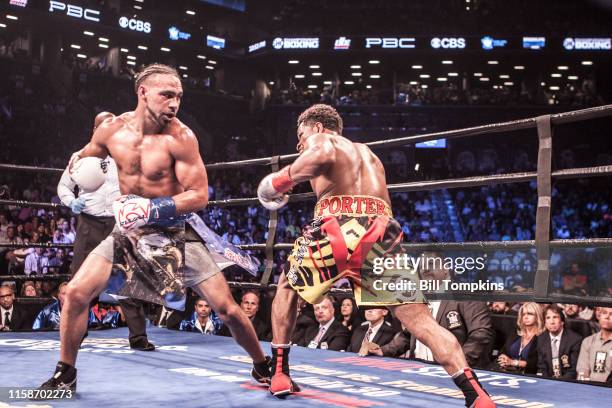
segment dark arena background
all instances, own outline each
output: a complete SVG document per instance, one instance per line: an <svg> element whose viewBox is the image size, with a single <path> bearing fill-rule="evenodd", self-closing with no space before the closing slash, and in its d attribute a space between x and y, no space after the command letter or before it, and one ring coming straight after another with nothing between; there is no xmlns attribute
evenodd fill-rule
<svg viewBox="0 0 612 408"><path fill-rule="evenodd" d="M327 256L317 267L317 279L328 279L339 259L337 246L292 246L299 236L311 234L315 196L309 182L295 185L284 208L268 211L257 198L260 180L297 160L298 116L315 103L333 106L343 120L342 136L368 146L383 164L394 217L403 234L402 253L413 262L384 289L399 299L406 289L392 285L405 273L417 271L433 319L454 336L482 385L498 407L605 407L612 397L612 0L499 0L0 0L0 377L0 407L462 407L465 396L427 346L398 319L394 309L357 307L364 296L350 279L338 279L321 303L298 302L297 325L291 337L291 377L301 388L290 395L276 396L251 376L252 360L232 337L238 315L253 328L266 355L271 354L273 303L280 277L296 275L287 258L303 250ZM110 188L113 160L101 161L106 183L94 192L78 186L73 154L90 142L98 113L121 115L145 104L150 119L158 99L135 93L134 80L152 62L172 66L181 78L183 96L161 92L162 97L180 102L180 109L155 120L180 120L195 134L209 183L202 172L190 180L208 192L207 205L196 207L197 231L228 282L231 294L216 287L203 298L189 288L165 305L114 295L131 272L113 273L107 289L88 303L88 330L78 349L78 388L63 388L61 398L35 400L60 357L60 323L79 300L79 275L101 276L86 257L108 235L117 237L112 207L119 192ZM153 137L127 123L128 128L111 136L125 143L115 151L122 194L136 193L127 180L145 177L150 192L167 182L184 187L178 156L163 156L169 142L157 138L154 145L125 144L128 136ZM78 325L64 323L62 334L84 332L84 312ZM121 155L143 155L131 169L124 168ZM353 205L329 199L330 212ZM202 273L215 266L195 258ZM154 137L171 138L168 124ZM172 163L153 175L145 169ZM162 269L173 271L167 251ZM442 259L440 265L425 263L430 258Z"/></svg>

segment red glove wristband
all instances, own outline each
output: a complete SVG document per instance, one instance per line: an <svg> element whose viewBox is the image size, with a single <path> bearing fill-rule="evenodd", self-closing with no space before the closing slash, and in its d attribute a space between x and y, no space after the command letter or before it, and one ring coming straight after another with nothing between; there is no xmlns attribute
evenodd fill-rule
<svg viewBox="0 0 612 408"><path fill-rule="evenodd" d="M286 166L278 172L273 175L272 181L272 185L275 190L281 193L284 193L288 191L295 185L294 181L290 178L289 170L290 166Z"/></svg>

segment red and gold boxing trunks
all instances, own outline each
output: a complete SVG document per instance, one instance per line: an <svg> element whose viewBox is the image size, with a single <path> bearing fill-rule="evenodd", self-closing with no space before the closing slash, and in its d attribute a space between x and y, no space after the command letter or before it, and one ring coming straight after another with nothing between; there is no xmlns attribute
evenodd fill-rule
<svg viewBox="0 0 612 408"><path fill-rule="evenodd" d="M408 303L424 303L424 298L418 288L418 275L414 270L400 269L387 263L388 269L381 266L382 260L403 255L401 244L403 236L401 226L392 216L391 208L384 200L369 196L352 196L344 195L327 197L320 200L315 207L315 217L303 230L303 234L295 242L289 257L289 269L286 276L290 285L302 298L310 303L318 303L339 280L347 278L352 284L357 304L361 306L384 306Z"/></svg>

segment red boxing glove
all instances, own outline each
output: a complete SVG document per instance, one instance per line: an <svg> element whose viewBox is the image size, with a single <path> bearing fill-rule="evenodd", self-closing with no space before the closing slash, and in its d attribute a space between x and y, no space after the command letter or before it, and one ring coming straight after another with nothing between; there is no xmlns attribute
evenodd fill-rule
<svg viewBox="0 0 612 408"><path fill-rule="evenodd" d="M279 171L272 174L272 185L275 190L280 193L284 193L290 190L296 183L292 179L290 175L290 164Z"/></svg>

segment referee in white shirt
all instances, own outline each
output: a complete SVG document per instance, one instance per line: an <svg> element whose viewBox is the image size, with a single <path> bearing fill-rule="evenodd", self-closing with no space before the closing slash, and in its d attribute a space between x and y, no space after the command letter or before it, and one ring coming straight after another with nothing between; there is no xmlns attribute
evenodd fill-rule
<svg viewBox="0 0 612 408"><path fill-rule="evenodd" d="M74 192L76 185L72 180L67 167L63 173L57 188L58 195L62 203L71 208L72 212L78 215L77 231L73 250L74 254L70 269L73 276L78 270L85 259L94 248L111 233L115 225L115 220L112 208L113 201L121 195L119 185L116 164L110 156L103 160L106 166L106 181L101 187L93 191L81 190L77 198ZM146 351L153 351L156 347L148 341L146 330L145 315L142 302L134 299L126 299L119 301L129 329L130 348ZM114 116L111 112L101 112L95 117L94 130L105 120Z"/></svg>

